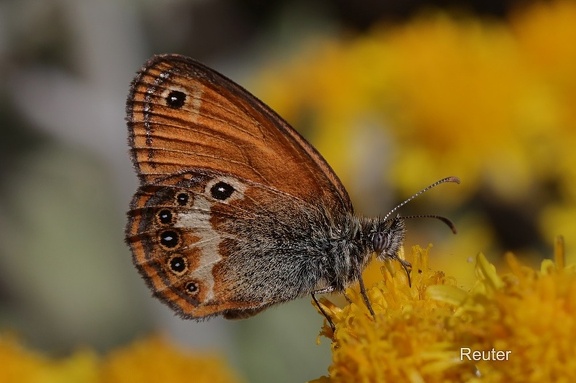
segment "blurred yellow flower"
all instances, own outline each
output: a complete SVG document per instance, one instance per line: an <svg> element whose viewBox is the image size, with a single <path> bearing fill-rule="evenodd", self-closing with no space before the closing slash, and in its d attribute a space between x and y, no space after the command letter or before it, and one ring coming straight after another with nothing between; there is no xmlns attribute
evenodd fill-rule
<svg viewBox="0 0 576 383"><path fill-rule="evenodd" d="M576 135L576 1L535 2L512 14L506 22L442 13L427 13L402 25L382 25L366 35L314 42L292 61L278 65L270 65L261 77L257 94L311 139L352 192L358 183L358 175L368 165L377 167L401 195L408 196L427 183L448 175L460 176L463 182L459 188L444 188L441 194L431 193L427 199L439 204L459 206L483 193L492 201L510 205L537 223L542 238L551 238L559 232L574 239L576 232L576 220L572 219L576 206L576 152L573 148ZM374 161L363 139L363 132L374 128L384 131L382 155Z"/></svg>
<svg viewBox="0 0 576 383"><path fill-rule="evenodd" d="M37 383L64 383L68 382L73 383L95 383L100 382L98 375L98 359L94 352L83 350L77 352L65 359L52 359L40 354L26 349L20 344L15 336L5 333L0 335L0 382Z"/></svg>
<svg viewBox="0 0 576 383"><path fill-rule="evenodd" d="M108 355L101 369L102 382L111 383L128 383L133 382L137 383L178 382L202 382L219 383L238 382L238 380L223 361L215 355L203 353L192 353L178 348L173 344L160 337L153 337L135 343L122 350L118 350Z"/></svg>
<svg viewBox="0 0 576 383"><path fill-rule="evenodd" d="M192 353L179 349L161 337L155 336L137 342L123 349L114 351L102 359L93 352L88 350L79 351L67 358L53 359L25 349L13 336L1 335L0 343L0 382L29 383L123 383L136 382L140 383L153 382L197 382L224 383L239 382L226 364L215 355Z"/></svg>
<svg viewBox="0 0 576 383"><path fill-rule="evenodd" d="M386 268L382 268L383 279L367 291L376 317L371 316L358 292L352 288L346 291L351 303L341 308L324 299L320 302L335 324L335 332L325 324L321 334L332 340L333 363L329 368L329 377L322 377L315 382L543 382L576 381L576 275L574 267L564 268L564 248L557 244L556 261L544 260L539 271L523 266L509 253L506 259L511 272L500 275L481 253L476 260L476 285L470 290L459 289L455 280L427 267L428 251L417 247L413 249L412 287L410 288L399 264L395 265L395 278Z"/></svg>

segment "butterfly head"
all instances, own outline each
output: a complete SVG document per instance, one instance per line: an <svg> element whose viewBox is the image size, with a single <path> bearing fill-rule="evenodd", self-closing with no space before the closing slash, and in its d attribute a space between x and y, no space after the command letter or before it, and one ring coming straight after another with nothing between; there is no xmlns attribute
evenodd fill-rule
<svg viewBox="0 0 576 383"><path fill-rule="evenodd" d="M382 259L397 258L397 255L404 241L406 231L404 221L400 216L396 216L396 217L388 219L377 220L372 231L369 236L373 251L375 252L378 258Z"/></svg>
<svg viewBox="0 0 576 383"><path fill-rule="evenodd" d="M432 218L437 219L443 222L456 234L456 230L454 224L447 218L442 216L429 214L407 216L401 217L397 214L394 218L390 218L397 210L415 198L427 191L443 183L449 182L458 183L461 181L456 177L446 177L432 184L416 193L396 206L383 218L375 219L373 228L370 232L369 237L370 244L374 252L380 260L395 259L399 261L406 272L409 284L411 284L410 277L411 264L407 261L399 258L398 254L403 244L405 236L405 219L420 218Z"/></svg>

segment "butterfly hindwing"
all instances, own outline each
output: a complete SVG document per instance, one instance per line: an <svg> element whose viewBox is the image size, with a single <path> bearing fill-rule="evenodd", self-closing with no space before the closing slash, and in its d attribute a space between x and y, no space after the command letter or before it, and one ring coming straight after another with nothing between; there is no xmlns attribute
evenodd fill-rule
<svg viewBox="0 0 576 383"><path fill-rule="evenodd" d="M247 317L272 304L289 300L308 293L318 282L313 278L303 279L302 275L316 275L317 260L323 255L323 245L316 247L307 245L313 238L318 227L330 225L322 211L312 205L303 204L289 195L249 181L203 169L166 177L155 184L141 186L133 199L127 230L127 241L132 249L136 266L156 295L184 317L199 318L220 314L230 317ZM305 253L318 255L307 260L296 260Z"/></svg>

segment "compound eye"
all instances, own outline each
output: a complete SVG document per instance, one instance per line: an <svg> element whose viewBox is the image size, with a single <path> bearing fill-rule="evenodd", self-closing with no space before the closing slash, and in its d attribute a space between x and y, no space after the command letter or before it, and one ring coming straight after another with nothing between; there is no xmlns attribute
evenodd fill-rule
<svg viewBox="0 0 576 383"><path fill-rule="evenodd" d="M382 232L378 232L373 234L372 239L372 243L374 251L378 254L382 253L388 246L388 237Z"/></svg>

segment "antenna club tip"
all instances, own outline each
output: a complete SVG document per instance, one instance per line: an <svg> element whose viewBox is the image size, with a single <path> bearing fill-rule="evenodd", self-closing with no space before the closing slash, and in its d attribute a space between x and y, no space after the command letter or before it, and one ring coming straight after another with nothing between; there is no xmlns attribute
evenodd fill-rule
<svg viewBox="0 0 576 383"><path fill-rule="evenodd" d="M447 177L446 180L448 182L452 182L458 184L462 183L461 182L460 178L456 176L449 176L451 177Z"/></svg>

